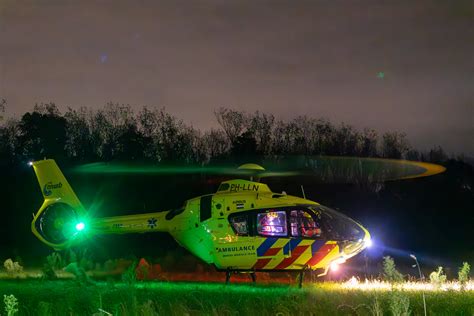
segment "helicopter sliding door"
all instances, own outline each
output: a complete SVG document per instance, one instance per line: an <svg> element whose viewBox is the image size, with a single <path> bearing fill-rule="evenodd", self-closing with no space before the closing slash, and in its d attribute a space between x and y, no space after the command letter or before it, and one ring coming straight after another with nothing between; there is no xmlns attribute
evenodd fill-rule
<svg viewBox="0 0 474 316"><path fill-rule="evenodd" d="M258 246L256 250L256 261L252 269L256 270L273 269L280 263L291 256L291 250L289 246L288 227L288 212L284 209L268 209L266 210L260 210L253 213L253 218L254 228L253 232L256 236L256 242Z"/></svg>
<svg viewBox="0 0 474 316"><path fill-rule="evenodd" d="M290 258L291 250L289 246L285 247L289 242L288 232L289 228L288 214L285 209L266 209L257 211L255 210L246 211L230 214L228 218L228 222L230 230L227 235L214 239L215 249L215 257L214 262L218 268L222 269L243 270L261 270L276 265L286 258Z"/></svg>
<svg viewBox="0 0 474 316"><path fill-rule="evenodd" d="M253 233L254 228L253 213L252 211L243 211L245 212L234 213L228 216L228 224L218 224L221 228L221 234L216 234L217 238L214 238L215 254L214 262L217 268L221 269L244 270L250 270L255 263L256 259L255 253L258 245L257 237ZM227 219L222 219L222 221L227 221ZM214 232L218 232L217 228Z"/></svg>

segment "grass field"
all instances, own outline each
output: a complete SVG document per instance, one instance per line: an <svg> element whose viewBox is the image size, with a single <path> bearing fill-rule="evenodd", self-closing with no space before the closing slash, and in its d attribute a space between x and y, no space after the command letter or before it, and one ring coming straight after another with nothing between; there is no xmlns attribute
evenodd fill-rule
<svg viewBox="0 0 474 316"><path fill-rule="evenodd" d="M0 281L0 296L14 294L19 302L19 315L109 315L185 315L369 315L382 315L376 313L383 311L383 315L391 315L408 307L412 315L423 315L422 293L418 290L364 289L350 289L343 284L333 283L307 284L301 289L286 285L261 285L208 283L172 282L140 282L129 284L114 282L99 282L92 285L81 285L74 281L63 281L17 280L19 281ZM474 315L474 291L432 290L425 293L428 315ZM2 304L1 315L6 315Z"/></svg>

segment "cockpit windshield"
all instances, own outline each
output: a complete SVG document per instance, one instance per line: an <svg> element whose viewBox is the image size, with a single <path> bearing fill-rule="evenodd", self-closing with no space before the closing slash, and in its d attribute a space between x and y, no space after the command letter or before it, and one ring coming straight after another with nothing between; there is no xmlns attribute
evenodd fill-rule
<svg viewBox="0 0 474 316"><path fill-rule="evenodd" d="M309 207L321 221L321 228L326 238L333 240L356 240L363 239L365 234L363 230L360 225L350 218L334 210L324 206L320 205L313 205Z"/></svg>

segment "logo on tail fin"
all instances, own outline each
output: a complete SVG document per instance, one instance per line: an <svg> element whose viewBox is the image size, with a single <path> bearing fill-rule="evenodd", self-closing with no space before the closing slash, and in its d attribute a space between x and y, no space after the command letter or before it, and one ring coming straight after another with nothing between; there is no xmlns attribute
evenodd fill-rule
<svg viewBox="0 0 474 316"><path fill-rule="evenodd" d="M43 188L43 192L45 196L50 196L52 194L52 190L54 189L58 189L62 187L62 183L61 182L54 184L50 181L51 182L46 183Z"/></svg>

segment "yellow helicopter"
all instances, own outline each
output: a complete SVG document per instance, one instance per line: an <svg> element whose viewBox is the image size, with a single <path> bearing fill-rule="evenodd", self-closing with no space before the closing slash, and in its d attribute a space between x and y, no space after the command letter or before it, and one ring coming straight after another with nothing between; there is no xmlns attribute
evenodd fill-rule
<svg viewBox="0 0 474 316"><path fill-rule="evenodd" d="M31 225L32 233L45 244L55 249L64 249L95 235L155 232L165 232L170 234L180 245L205 262L213 265L219 270L226 271L226 282L229 282L231 272L249 272L255 282L255 271L321 270L319 276L325 275L331 267L335 267L356 255L371 245L370 232L359 223L336 211L308 199L270 191L268 185L257 181L237 179L222 182L215 193L201 196L187 200L181 208L160 212L100 218L91 218L53 159L30 162L36 174L44 199L44 203L35 215ZM444 167L427 163L402 161L384 160L413 168L417 171L397 178L412 178L432 175L445 171ZM257 164L244 164L238 169L258 172L266 170Z"/></svg>

